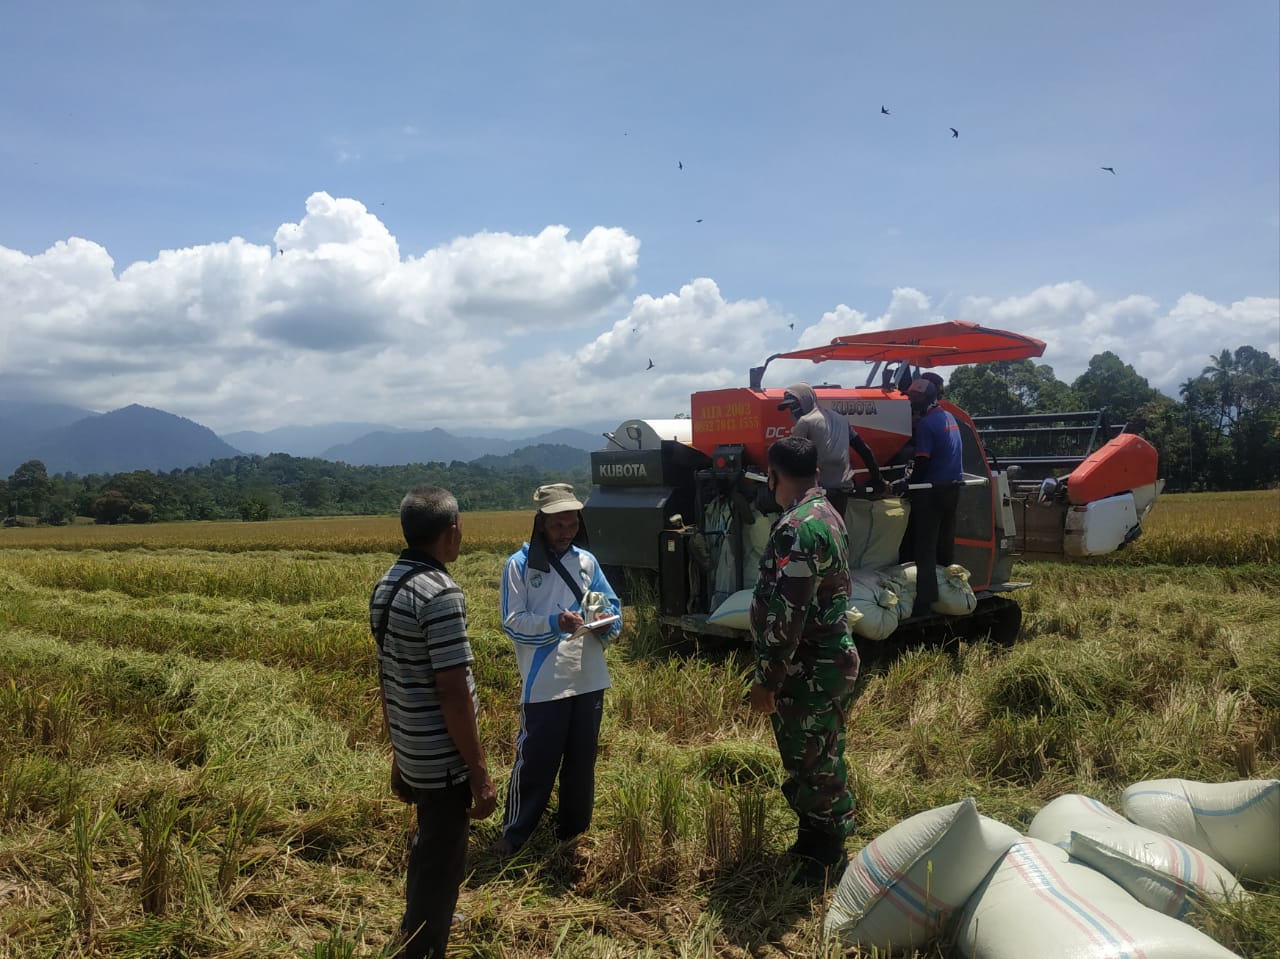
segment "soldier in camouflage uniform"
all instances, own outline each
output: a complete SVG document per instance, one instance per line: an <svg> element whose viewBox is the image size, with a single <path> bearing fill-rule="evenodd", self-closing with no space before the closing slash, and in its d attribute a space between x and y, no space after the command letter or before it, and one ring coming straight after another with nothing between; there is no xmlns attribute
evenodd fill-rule
<svg viewBox="0 0 1280 959"><path fill-rule="evenodd" d="M750 694L752 709L769 714L787 778L781 789L799 819L798 839L789 852L800 860L799 880L813 884L835 880L847 859L843 845L853 826L854 802L848 787L844 755L847 719L860 662L848 629L846 615L850 587L847 536L842 518L828 502L817 482L817 451L808 439L788 436L769 449L769 487L784 512L774 526L762 558L750 616L758 669Z"/></svg>

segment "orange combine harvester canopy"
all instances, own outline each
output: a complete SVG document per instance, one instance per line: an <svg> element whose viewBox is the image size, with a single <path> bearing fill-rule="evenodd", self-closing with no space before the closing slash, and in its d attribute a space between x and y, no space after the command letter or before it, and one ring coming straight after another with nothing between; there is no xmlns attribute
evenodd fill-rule
<svg viewBox="0 0 1280 959"><path fill-rule="evenodd" d="M823 404L846 417L884 463L909 440L911 433L910 405L897 377L921 368L1017 360L1042 356L1047 345L1038 339L965 321L959 320L838 337L826 345L775 354L750 371L749 387L695 392L691 397L692 445L710 456L722 444L742 444L749 459L762 464L769 443L790 433L791 417L777 408L782 389L763 387L765 368L775 359L826 361L860 361L875 365L864 387L830 387L820 383L814 387ZM888 374L893 363L899 370L873 387L871 379L882 365Z"/></svg>
<svg viewBox="0 0 1280 959"><path fill-rule="evenodd" d="M904 361L920 367L928 367L1017 360L1042 356L1046 346L1043 341L1011 332L988 328L967 321L948 321L939 323L899 329L880 331L835 338L828 345L776 354L769 359L807 359L816 363L829 360Z"/></svg>

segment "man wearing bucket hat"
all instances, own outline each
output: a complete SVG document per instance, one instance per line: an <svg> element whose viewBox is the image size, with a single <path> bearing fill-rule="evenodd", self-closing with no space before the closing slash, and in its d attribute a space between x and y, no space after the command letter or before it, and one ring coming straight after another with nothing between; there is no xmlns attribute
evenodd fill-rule
<svg viewBox="0 0 1280 959"><path fill-rule="evenodd" d="M558 774L559 786L556 838L569 841L589 828L594 802L594 774L605 689L610 685L604 649L621 630L621 605L596 559L587 549L580 504L570 484L558 483L539 487L533 496L537 508L530 540L507 560L501 587L502 626L513 641L522 680L520 728L506 803L503 833L492 848L500 857L514 853L528 841L548 805ZM590 622L603 620L601 627L591 629Z"/></svg>
<svg viewBox="0 0 1280 959"><path fill-rule="evenodd" d="M867 468L872 488L876 493L887 491L887 484L882 478L878 464L870 448L844 416L821 406L812 387L804 383L796 383L786 388L777 409L790 411L794 421L789 435L809 439L817 448L819 460L819 482L832 506L843 516L848 502L847 488L855 484L850 458L850 448L857 453Z"/></svg>

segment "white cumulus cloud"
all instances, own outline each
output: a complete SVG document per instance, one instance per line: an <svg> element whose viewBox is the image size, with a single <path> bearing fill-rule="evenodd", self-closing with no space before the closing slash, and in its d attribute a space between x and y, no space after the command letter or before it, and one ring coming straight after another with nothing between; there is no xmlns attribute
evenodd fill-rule
<svg viewBox="0 0 1280 959"><path fill-rule="evenodd" d="M1043 287L1027 295L996 300L972 297L962 304L960 318L1016 331L1046 342L1045 354L1035 362L1051 365L1058 379L1069 383L1087 370L1091 357L1106 351L1113 352L1157 388L1177 399L1179 385L1201 372L1211 355L1249 345L1280 358L1280 298L1248 297L1228 305L1188 292L1171 305L1162 305L1147 295L1128 295L1114 301L1103 300L1081 281Z"/></svg>
<svg viewBox="0 0 1280 959"><path fill-rule="evenodd" d="M687 412L693 391L747 385L748 371L774 352L823 344L838 336L933 322L945 318L927 293L907 285L890 291L888 304L839 304L809 323L766 298L727 299L713 278L695 277L673 292L634 293L641 242L622 228L597 226L578 238L557 224L530 235L481 232L408 256L383 223L357 200L314 193L298 222L279 225L270 246L236 237L161 254L117 273L110 252L91 240L72 237L34 255L0 247L0 387L4 397L55 400L103 411L138 402L192 418L222 432L354 419L414 427L468 428L579 425ZM1280 299L1253 296L1222 304L1191 292L1168 305L1140 293L1107 299L1077 279L1005 297L965 297L948 316L1019 331L1048 343L1042 361L1067 383L1084 371L1091 356L1110 349L1171 397L1218 352L1248 344L1280 357ZM764 381L774 387L799 379L861 384L867 368L776 360Z"/></svg>

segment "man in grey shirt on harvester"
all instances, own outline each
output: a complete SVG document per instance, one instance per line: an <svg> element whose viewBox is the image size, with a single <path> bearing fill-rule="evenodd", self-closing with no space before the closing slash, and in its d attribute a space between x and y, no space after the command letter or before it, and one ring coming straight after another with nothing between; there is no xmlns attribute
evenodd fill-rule
<svg viewBox="0 0 1280 959"><path fill-rule="evenodd" d="M883 479L872 451L844 416L821 406L812 387L804 383L797 383L787 387L777 409L790 411L794 421L789 435L810 439L818 450L819 482L832 506L843 517L848 501L848 488L856 485L850 459L850 448L858 454L870 474L870 484L877 493L887 490L888 485Z"/></svg>

